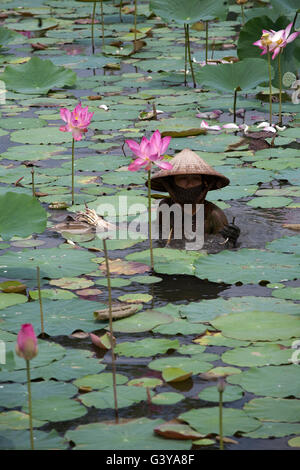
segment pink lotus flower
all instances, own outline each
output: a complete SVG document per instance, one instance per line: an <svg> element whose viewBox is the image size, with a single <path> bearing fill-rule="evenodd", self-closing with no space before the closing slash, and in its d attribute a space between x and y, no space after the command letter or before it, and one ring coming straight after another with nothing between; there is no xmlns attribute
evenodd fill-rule
<svg viewBox="0 0 300 470"><path fill-rule="evenodd" d="M60 131L67 132L72 132L72 137L73 135L74 140L79 141L82 139L84 133L87 132L87 128L91 121L91 119L94 113L88 113L88 107L84 108L81 107L81 103L79 103L72 112L65 108L61 108L60 111L61 118L68 124L60 127Z"/></svg>
<svg viewBox="0 0 300 470"><path fill-rule="evenodd" d="M166 151L170 142L171 138L169 136L162 138L159 130L156 130L150 139L150 141L145 137L143 137L140 144L133 140L126 140L127 145L128 145L134 154L138 156L136 160L129 165L128 169L131 171L136 171L145 166L145 170L150 170L153 163L159 167L166 170L168 169L172 169L172 166L169 162L163 161L163 155Z"/></svg>
<svg viewBox="0 0 300 470"><path fill-rule="evenodd" d="M290 33L293 23L291 23L283 30L276 31L272 30L268 31L269 30L263 30L263 34L259 40L253 43L253 45L257 45L263 52L260 54L263 55L269 51L273 53L272 58L274 60L281 50L289 43L296 39L300 32L295 32L290 35Z"/></svg>
<svg viewBox="0 0 300 470"><path fill-rule="evenodd" d="M37 340L32 324L28 324L21 325L21 329L18 334L16 348L16 353L21 357L29 361L37 355L38 351Z"/></svg>
<svg viewBox="0 0 300 470"><path fill-rule="evenodd" d="M31 38L32 34L32 32L30 31L16 31L29 39Z"/></svg>

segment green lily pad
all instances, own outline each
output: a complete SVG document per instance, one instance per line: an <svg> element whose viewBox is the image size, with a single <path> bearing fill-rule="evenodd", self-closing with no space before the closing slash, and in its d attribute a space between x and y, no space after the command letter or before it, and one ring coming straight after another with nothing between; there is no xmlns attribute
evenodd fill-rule
<svg viewBox="0 0 300 470"><path fill-rule="evenodd" d="M47 298L53 300L67 300L76 298L76 295L71 292L65 291L62 289L41 289L41 297L43 298ZM37 300L39 299L39 295L37 290L33 291L29 291L29 296L30 294L31 299Z"/></svg>
<svg viewBox="0 0 300 470"><path fill-rule="evenodd" d="M113 387L107 387L100 391L91 392L80 397L82 403L89 407L92 406L100 409L115 408L114 399ZM128 407L135 403L138 403L147 399L147 394L145 389L141 387L129 387L125 385L118 385L117 388L118 408Z"/></svg>
<svg viewBox="0 0 300 470"><path fill-rule="evenodd" d="M0 275L10 278L36 279L36 267L40 266L41 277L60 278L64 276L75 276L93 271L96 266L91 260L93 255L84 251L76 249L72 249L48 248L50 249L26 250L19 252L10 252L3 254L0 258L1 267L0 270Z"/></svg>
<svg viewBox="0 0 300 470"><path fill-rule="evenodd" d="M238 400L242 398L243 397L243 393L240 387L226 385L225 389L223 393L223 402L229 402ZM219 394L218 390L216 386L209 386L205 388L198 394L198 396L201 400L215 402L219 402Z"/></svg>
<svg viewBox="0 0 300 470"><path fill-rule="evenodd" d="M26 296L21 294L13 293L0 293L0 309L4 309L11 306L26 303L28 300Z"/></svg>
<svg viewBox="0 0 300 470"><path fill-rule="evenodd" d="M289 299L296 300L300 300L300 287L286 287L283 289L278 290L280 291L273 291L271 295L277 298Z"/></svg>
<svg viewBox="0 0 300 470"><path fill-rule="evenodd" d="M218 316L230 313L245 312L253 310L259 311L257 310L265 311L292 314L299 314L298 306L291 302L275 299L268 297L262 297L247 296L243 297L234 297L227 299L217 298L219 299L205 300L201 300L201 302L192 302L186 305L180 307L179 313L186 317L190 323L194 323L209 322ZM235 347L236 343L232 346L228 343L228 347ZM237 344L237 346L242 346L248 344Z"/></svg>
<svg viewBox="0 0 300 470"><path fill-rule="evenodd" d="M253 200L247 202L247 206L248 205L252 207L265 208L273 208L282 207L286 206L292 202L292 198L282 197L277 197L268 196L264 197L259 197L252 199Z"/></svg>
<svg viewBox="0 0 300 470"><path fill-rule="evenodd" d="M222 1L218 0L212 3L207 0L188 0L183 3L179 0L151 0L150 5L150 9L157 15L163 18L168 24L170 20L172 20L180 24L187 24L194 23L199 20L209 20L226 15L227 10Z"/></svg>
<svg viewBox="0 0 300 470"><path fill-rule="evenodd" d="M46 229L47 214L45 210L36 199L25 194L16 194L12 192L8 192L0 196L0 234L3 240L8 240L14 236L26 237L34 232L41 233Z"/></svg>
<svg viewBox="0 0 300 470"><path fill-rule="evenodd" d="M48 127L50 126L33 129L18 130L11 133L10 137L12 142L17 142L23 144L43 145L52 144L60 144L69 142L72 143L72 134L69 132L63 132L59 130L59 127Z"/></svg>
<svg viewBox="0 0 300 470"><path fill-rule="evenodd" d="M296 236L288 236L273 240L274 241L266 243L266 248L272 251L285 253L289 253L300 254L300 236L294 235Z"/></svg>
<svg viewBox="0 0 300 470"><path fill-rule="evenodd" d="M0 432L0 450L30 450L30 435L29 431L19 430L17 431L5 429L7 430ZM34 446L35 450L60 450L68 448L66 441L53 429L50 433L42 432L44 431L34 430Z"/></svg>
<svg viewBox="0 0 300 470"><path fill-rule="evenodd" d="M180 345L178 340L156 339L150 338L132 342L124 342L117 345L115 349L115 353L123 356L130 357L148 357L166 353L169 349L177 349Z"/></svg>
<svg viewBox="0 0 300 470"><path fill-rule="evenodd" d="M153 297L154 296L152 296L148 294L139 294L134 293L130 294L126 294L118 297L118 301L119 300L123 302L134 303L142 303L140 302L146 303L151 301Z"/></svg>
<svg viewBox="0 0 300 470"><path fill-rule="evenodd" d="M205 254L196 252L164 248L153 248L154 264L154 270L159 273L170 274L194 274L194 261L207 256ZM148 249L143 251L133 253L126 256L126 260L135 261L148 264L150 263L150 253Z"/></svg>
<svg viewBox="0 0 300 470"><path fill-rule="evenodd" d="M139 418L126 423L122 423L118 425L105 423L94 423L80 426L74 430L68 431L65 436L69 440L73 441L76 445L75 448L79 450L106 450L110 449L129 450L145 450L150 449L158 450L162 449L173 450L186 450L190 449L191 445L189 441L168 440L155 436L153 432L154 428L163 423L163 420L150 420L146 418ZM101 434L101 439L98 438Z"/></svg>
<svg viewBox="0 0 300 470"><path fill-rule="evenodd" d="M244 409L248 416L251 416L263 421L280 422L292 423L294 422L298 423L300 419L300 409L299 400L294 400L279 398L275 398L267 397L265 398L260 398L254 399L248 402L244 405Z"/></svg>
<svg viewBox="0 0 300 470"><path fill-rule="evenodd" d="M107 387L112 387L113 383L113 377L111 373L104 373L99 374L87 375L79 378L73 382L75 386L79 388L83 387L86 388L90 388L94 390L101 390ZM116 385L125 384L129 379L125 376L120 374L116 374Z"/></svg>
<svg viewBox="0 0 300 470"><path fill-rule="evenodd" d="M297 257L279 253L274 258L274 254L266 251L254 249L248 249L244 248L236 252L225 250L217 254L199 258L195 260L195 276L215 282L223 282L230 283L241 282L246 284L257 283L262 280L273 282L278 282L284 280L288 280L297 279L299 274L299 261Z"/></svg>
<svg viewBox="0 0 300 470"><path fill-rule="evenodd" d="M210 407L212 408L193 409L187 412L180 414L178 418L183 420L186 422L197 431L205 435L210 433L219 434L219 407ZM223 432L225 436L233 436L237 431L242 432L248 432L256 429L260 427L259 421L248 416L243 410L227 408L223 408Z"/></svg>
<svg viewBox="0 0 300 470"><path fill-rule="evenodd" d="M290 363L291 351L288 349L283 349L280 345L272 344L262 344L264 345L241 347L229 350L222 354L222 362L235 365L242 367L246 367L270 365L277 365L286 364Z"/></svg>
<svg viewBox="0 0 300 470"><path fill-rule="evenodd" d="M34 94L47 94L49 90L58 87L71 86L75 84L77 78L75 73L62 67L57 67L49 60L42 60L38 57L32 57L27 63L13 66L14 65L7 66L4 72L0 75L0 79L4 81L8 89L21 93Z"/></svg>
<svg viewBox="0 0 300 470"><path fill-rule="evenodd" d="M5 431L10 429L15 430L22 430L29 429L29 415L19 411L13 410L12 411L2 412L0 414L0 431L5 430ZM33 418L33 427L39 427L43 426L46 422Z"/></svg>
<svg viewBox="0 0 300 470"><path fill-rule="evenodd" d="M291 447L300 447L300 436L298 437L293 438L288 441L288 445ZM299 432L298 430L297 432Z"/></svg>
<svg viewBox="0 0 300 470"><path fill-rule="evenodd" d="M244 433L244 437L258 439L263 439L281 437L288 436L294 434L300 433L300 425L293 423L279 423L263 422L262 426L256 430L248 433Z"/></svg>
<svg viewBox="0 0 300 470"><path fill-rule="evenodd" d="M159 379L150 377L140 377L142 378L134 379L130 380L127 384L129 386L138 386L148 388L155 388L155 387L163 385L163 381Z"/></svg>
<svg viewBox="0 0 300 470"><path fill-rule="evenodd" d="M93 316L94 311L105 307L104 304L75 298L68 300L43 300L44 322L44 326L45 332L51 336L67 335L79 329L90 332L99 328L99 323L94 321ZM0 313L0 318L5 321L0 325L8 331L15 331L20 327L21 323L32 323L35 329L36 334L39 334L41 330L40 319L40 308L38 302L30 302L25 304L16 306L9 307L2 313ZM101 327L105 327L107 323L103 322Z"/></svg>
<svg viewBox="0 0 300 470"><path fill-rule="evenodd" d="M45 421L56 422L65 421L75 419L81 417L87 413L87 409L75 400L69 398L57 396L52 396L32 401L32 410L33 416L39 416L39 418ZM28 406L24 405L22 409L23 411L28 412Z"/></svg>
<svg viewBox="0 0 300 470"><path fill-rule="evenodd" d="M178 393L172 392L164 392L166 393L161 393L154 396L151 400L153 404L158 405L173 405L178 403L184 399L184 395Z"/></svg>
<svg viewBox="0 0 300 470"><path fill-rule="evenodd" d="M142 284L150 284L157 283L162 281L162 278L153 275L149 276L146 276L139 275L131 277L131 282L136 282Z"/></svg>
<svg viewBox="0 0 300 470"><path fill-rule="evenodd" d="M148 365L149 369L160 371L164 371L168 368L179 368L188 373L190 372L194 374L198 374L203 372L207 372L211 368L211 364L204 361L206 360L201 361L201 355L197 356L193 356L192 358L186 357L171 357L158 359L151 361Z"/></svg>
<svg viewBox="0 0 300 470"><path fill-rule="evenodd" d="M114 332L128 333L143 332L152 330L156 326L163 324L172 322L174 320L171 316L152 310L150 315L146 312L136 314L128 318L122 319L114 322Z"/></svg>
<svg viewBox="0 0 300 470"><path fill-rule="evenodd" d="M274 341L282 339L286 339L300 336L300 318L291 315L268 312L250 311L252 312L236 313L229 314L217 318L211 322L216 329L221 330L223 335L234 338L243 340L260 341Z"/></svg>
<svg viewBox="0 0 300 470"><path fill-rule="evenodd" d="M153 329L154 333L159 333L165 335L178 335L176 334L185 335L189 335L202 334L206 331L207 327L203 325L197 325L189 323L187 320L179 319L175 319L171 324L161 325Z"/></svg>
<svg viewBox="0 0 300 470"><path fill-rule="evenodd" d="M245 390L252 393L263 396L269 396L282 398L291 396L300 397L299 380L299 376L297 375L298 365L291 365L287 366L275 366L251 368L246 371L242 371L239 375L231 376L226 380L230 383L240 385ZM290 355L293 353L289 350Z"/></svg>

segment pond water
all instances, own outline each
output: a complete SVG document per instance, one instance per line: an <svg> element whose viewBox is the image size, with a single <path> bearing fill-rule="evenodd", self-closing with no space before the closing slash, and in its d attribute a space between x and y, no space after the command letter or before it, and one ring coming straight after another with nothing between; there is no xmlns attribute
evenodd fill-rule
<svg viewBox="0 0 300 470"><path fill-rule="evenodd" d="M219 449L216 389L218 376L225 376L224 409L225 436L236 441L224 444L227 450L294 449L289 441L300 434L300 397L299 364L291 361L293 343L300 337L299 314L299 235L284 224L299 224L300 189L299 184L299 107L290 101L291 89L285 94L283 123L289 128L274 135L255 129L257 123L268 120L267 86L256 84L248 95L240 93L237 107L245 109L236 122L250 125L253 135L225 130L198 135L192 132L202 122L195 114L220 109L222 113L219 120L208 119L210 125L231 123L233 96L206 86L194 88L189 73L188 86L184 87L184 28L174 23L167 24L150 13L148 1L138 1L138 38L146 43L135 54L131 54L133 16L127 1L120 24L117 3L104 1L105 49L102 55L99 15L95 26L95 56L91 52L91 2L41 0L28 3L6 0L0 2L1 29L31 31L31 37L12 35L0 54L2 68L37 57L76 72L77 84L43 93L29 92L13 78L7 82L6 102L0 105L0 198L7 190L32 195L31 168L35 169L35 191L47 194L38 198L48 214L47 229L42 233L0 241L0 282L19 281L26 285L26 293L37 290L35 267L41 266L46 339L39 339L39 355L32 360L33 416L37 448L164 449ZM95 209L113 196L124 195L147 203L146 172L128 172L127 167L133 158L128 147L122 149L125 139L140 140L158 128L161 132L187 130L187 137L172 137L168 152L170 156L188 146L232 181L229 187L210 193L209 199L222 208L230 221L234 218L242 233L234 249L210 249L207 243L202 253L163 248L154 240L155 272L149 270L149 240L121 246L109 246L112 274L112 295L114 303L127 294L131 303L140 303L140 310L128 319L113 321L118 349L116 363L118 378L119 418L125 421L114 429L105 422L114 420L111 380L111 352L93 346L88 333L104 335L109 323L93 320L93 311L107 308L108 298L100 239L55 231L55 226L84 208L84 203ZM16 355L14 367L0 369L0 448L29 448L25 364ZM0 293L0 337L12 352L22 323L32 323L38 335L41 331L38 300L18 294ZM231 5L228 19L209 22L209 52L219 59L236 55L242 15L236 5ZM83 141L75 143L75 204L71 207L71 135L58 130L62 123L58 112L62 106L72 110L80 100L95 115ZM179 417L195 436L189 440L167 439L154 435L153 428ZM205 57L205 26L199 23L190 31L192 54L198 62ZM190 377L177 382L167 380L164 374L169 367L178 367ZM156 121L139 119L140 113L152 111L153 103L163 112ZM130 380L143 378L160 380L151 387L131 387ZM66 202L69 209L53 210L49 203ZM212 440L208 445L195 435L196 431ZM275 92L273 113L278 113L278 96ZM81 289L100 289L88 293Z"/></svg>

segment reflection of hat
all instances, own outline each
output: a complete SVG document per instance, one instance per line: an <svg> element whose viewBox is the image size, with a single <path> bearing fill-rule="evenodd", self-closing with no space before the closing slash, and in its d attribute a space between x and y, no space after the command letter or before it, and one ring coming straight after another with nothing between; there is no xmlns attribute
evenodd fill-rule
<svg viewBox="0 0 300 470"><path fill-rule="evenodd" d="M151 189L159 191L166 191L164 184L164 179L168 177L178 175L193 174L206 175L215 183L208 189L215 190L226 186L231 182L228 178L216 171L194 152L189 149L184 149L173 158L170 162L174 167L170 170L161 170L155 173L151 178Z"/></svg>

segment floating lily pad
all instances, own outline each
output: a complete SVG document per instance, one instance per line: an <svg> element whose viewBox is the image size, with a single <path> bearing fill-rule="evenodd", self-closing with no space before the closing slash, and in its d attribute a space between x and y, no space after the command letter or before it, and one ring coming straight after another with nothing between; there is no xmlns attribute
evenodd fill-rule
<svg viewBox="0 0 300 470"><path fill-rule="evenodd" d="M196 259L194 264L195 268L195 276L215 282L224 282L229 283L242 282L248 284L253 283L257 283L262 280L267 280L270 282L276 282L284 280L289 280L298 278L299 272L299 261L297 256L291 256L287 254L279 253L274 258L274 254L266 251L254 249L248 249L244 248L236 252L225 250L225 251L214 255L210 255ZM219 269L222 265L222 270Z"/></svg>
<svg viewBox="0 0 300 470"><path fill-rule="evenodd" d="M42 298L46 298L54 300L67 300L76 298L76 295L71 292L66 291L62 289L57 289L53 288L55 289L41 289L41 296ZM33 291L29 291L29 296L30 294L31 299L37 300L39 299L39 295L37 290Z"/></svg>
<svg viewBox="0 0 300 470"><path fill-rule="evenodd" d="M11 278L36 279L36 267L40 266L41 277L59 278L65 276L75 276L93 271L96 266L91 260L92 254L76 249L70 249L48 248L50 249L28 250L24 250L21 252L10 252L3 254L0 258L1 267L0 270L0 276Z"/></svg>
<svg viewBox="0 0 300 470"><path fill-rule="evenodd" d="M197 356L193 356L192 358L186 357L172 357L157 359L152 361L147 365L151 369L160 371L164 371L168 368L179 368L187 373L191 372L194 374L198 374L203 372L207 372L211 368L211 364L207 362L201 360L201 355Z"/></svg>
<svg viewBox="0 0 300 470"><path fill-rule="evenodd" d="M75 419L81 417L87 413L87 409L75 400L69 398L58 396L49 397L35 400L33 400L32 406L32 410L33 416L37 416L41 419L45 421L56 422L65 421ZM28 406L24 405L22 409L26 412L28 412Z"/></svg>
<svg viewBox="0 0 300 470"><path fill-rule="evenodd" d="M210 433L219 434L219 407L213 407L211 408L193 409L187 412L180 414L178 418L183 420L186 422L197 431L205 435ZM233 436L237 431L242 432L248 432L256 429L260 427L260 422L248 416L243 410L227 408L223 408L223 431L225 436Z"/></svg>
<svg viewBox="0 0 300 470"><path fill-rule="evenodd" d="M65 437L75 443L78 450L106 450L110 449L129 450L144 450L151 449L158 450L162 449L173 450L186 450L191 448L191 443L184 441L166 440L154 435L153 430L164 422L163 420L150 420L146 418L140 418L116 425L108 423L94 423L80 426L74 430L68 431ZM101 439L98 438L101 434Z"/></svg>
<svg viewBox="0 0 300 470"><path fill-rule="evenodd" d="M248 433L244 433L244 437L258 439L277 438L299 433L300 431L300 425L295 423L283 423L263 422L262 426L256 430Z"/></svg>
<svg viewBox="0 0 300 470"><path fill-rule="evenodd" d="M166 353L169 349L177 349L180 345L178 340L156 339L149 338L138 341L130 342L124 342L117 345L115 349L116 354L128 357L145 357L154 356L158 354L162 354Z"/></svg>
<svg viewBox="0 0 300 470"><path fill-rule="evenodd" d="M84 387L85 388L89 388L92 390L101 390L107 387L112 387L113 383L113 377L111 373L104 373L99 374L87 375L82 377L78 379L73 382L76 387L80 388ZM120 374L116 374L116 385L125 384L129 379L125 376Z"/></svg>
<svg viewBox="0 0 300 470"><path fill-rule="evenodd" d="M33 129L18 130L11 133L11 141L16 142L23 144L32 144L36 145L38 144L42 145L53 144L59 144L68 142L72 143L72 137L71 133L67 132L61 132L58 127L48 127L50 126Z"/></svg>
<svg viewBox="0 0 300 470"><path fill-rule="evenodd" d="M273 291L271 295L277 298L285 299L300 300L300 287L286 287L283 289L281 289L277 291Z"/></svg>
<svg viewBox="0 0 300 470"><path fill-rule="evenodd" d="M170 274L194 274L194 263L196 259L205 258L205 254L192 251L179 250L164 248L156 248L153 250L154 262L154 270L159 273ZM143 263L147 263L150 264L150 254L149 250L138 252L136 252L126 256L126 259Z"/></svg>
<svg viewBox="0 0 300 470"><path fill-rule="evenodd" d="M294 235L296 236L283 237L278 239L272 240L274 241L266 243L266 248L272 251L286 253L291 253L300 254L300 236Z"/></svg>
<svg viewBox="0 0 300 470"><path fill-rule="evenodd" d="M288 445L292 447L300 447L300 436L298 437L293 438L288 441ZM297 432L299 432L298 430Z"/></svg>
<svg viewBox="0 0 300 470"><path fill-rule="evenodd" d="M243 371L239 374L228 378L227 381L233 384L237 384L244 388L245 390L258 395L276 397L282 398L291 396L300 397L300 392L299 383L300 385L299 375L297 375L298 365L291 365L287 366L275 366L251 368L247 371ZM292 354L290 349L289 351L290 355Z"/></svg>
<svg viewBox="0 0 300 470"><path fill-rule="evenodd" d="M190 335L201 334L206 331L207 327L203 325L197 325L189 323L187 320L180 319L176 319L176 320L169 324L156 327L153 331L164 335L178 335L176 334L185 335Z"/></svg>
<svg viewBox="0 0 300 470"><path fill-rule="evenodd" d="M0 432L0 450L30 450L30 436L29 431L19 430L17 431L5 429L5 431ZM42 431L36 430L34 432L34 444L35 450L58 450L67 449L67 444L65 440L54 430L48 433Z"/></svg>
<svg viewBox="0 0 300 470"><path fill-rule="evenodd" d="M243 397L243 393L240 387L231 386L227 384L223 393L223 402L230 402L238 400L242 398ZM198 398L202 399L200 400L215 402L219 402L219 394L218 390L216 386L210 386L205 388L198 394Z"/></svg>
<svg viewBox="0 0 300 470"><path fill-rule="evenodd" d="M131 317L125 319L119 320L114 323L114 332L131 333L150 331L156 326L163 324L172 322L173 318L171 316L152 310L150 316L148 312L139 313Z"/></svg>
<svg viewBox="0 0 300 470"><path fill-rule="evenodd" d="M100 391L91 392L87 394L80 397L82 403L89 407L92 406L100 409L115 408L114 399L113 387L107 387ZM135 403L138 403L147 399L147 394L145 389L141 387L129 387L125 385L117 385L118 408L122 408L130 406Z"/></svg>
<svg viewBox="0 0 300 470"><path fill-rule="evenodd" d="M292 198L282 197L278 197L267 196L263 197L259 197L255 198L250 201L247 202L247 206L248 205L252 207L263 208L273 208L282 207L286 206L292 202Z"/></svg>
<svg viewBox="0 0 300 470"><path fill-rule="evenodd" d="M52 279L48 284L63 288L64 289L68 289L73 290L87 288L95 284L94 283L94 282L88 279L82 278L78 278L64 277L66 278L56 279Z"/></svg>
<svg viewBox="0 0 300 470"><path fill-rule="evenodd" d="M134 379L130 380L127 384L129 386L138 386L148 388L154 388L158 386L163 385L163 381L159 379L150 377L140 377L142 378Z"/></svg>
<svg viewBox="0 0 300 470"><path fill-rule="evenodd" d="M26 296L21 294L13 293L0 293L0 309L4 309L11 306L26 303L28 300Z"/></svg>
<svg viewBox="0 0 300 470"><path fill-rule="evenodd" d="M88 301L76 298L68 300L43 300L44 320L44 328L46 333L54 336L66 334L70 334L74 331L79 329L90 332L98 328L99 324L94 321L93 316L95 309L100 308L104 308L104 304L97 302ZM3 314L0 313L0 318L5 321L1 326L9 331L15 331L19 328L21 323L32 323L35 329L36 334L39 334L41 330L40 319L40 308L38 302L30 302L25 304L7 308ZM103 321L103 328L108 324Z"/></svg>
<svg viewBox="0 0 300 470"><path fill-rule="evenodd" d="M184 395L178 393L172 392L164 392L166 393L161 393L154 396L151 400L153 404L158 405L173 405L178 403L184 399Z"/></svg>
<svg viewBox="0 0 300 470"><path fill-rule="evenodd" d="M267 397L265 398L260 398L254 399L248 402L244 405L244 409L248 416L251 416L263 421L280 422L292 423L294 422L298 423L300 419L300 409L299 400L294 400L279 398L275 398Z"/></svg>
<svg viewBox="0 0 300 470"><path fill-rule="evenodd" d="M221 330L223 335L234 338L243 340L262 341L275 341L281 339L286 339L300 336L300 318L291 315L268 312L264 312L252 311L253 312L234 313L217 318L211 322L213 326L219 330Z"/></svg>
<svg viewBox="0 0 300 470"><path fill-rule="evenodd" d="M119 297L117 299L123 302L134 303L139 303L141 302L146 303L151 301L153 297L154 296L152 296L148 294L137 294L134 293L130 294L126 294Z"/></svg>
<svg viewBox="0 0 300 470"><path fill-rule="evenodd" d="M229 350L222 354L222 362L235 365L242 367L246 367L270 365L277 365L286 364L290 363L291 352L290 349L287 349L275 344L262 344L264 345L241 347Z"/></svg>
<svg viewBox="0 0 300 470"><path fill-rule="evenodd" d="M129 262L124 260L118 259L114 260L110 260L109 262L109 266L110 274L116 274L121 275L119 274L129 275L139 273L143 273L150 270L149 266L146 265L139 262ZM99 267L102 272L106 273L106 264L102 263Z"/></svg>
<svg viewBox="0 0 300 470"><path fill-rule="evenodd" d="M22 430L29 429L29 415L19 411L13 410L15 411L0 412L0 431L12 429L13 430ZM33 418L33 427L39 427L43 426L46 422Z"/></svg>

